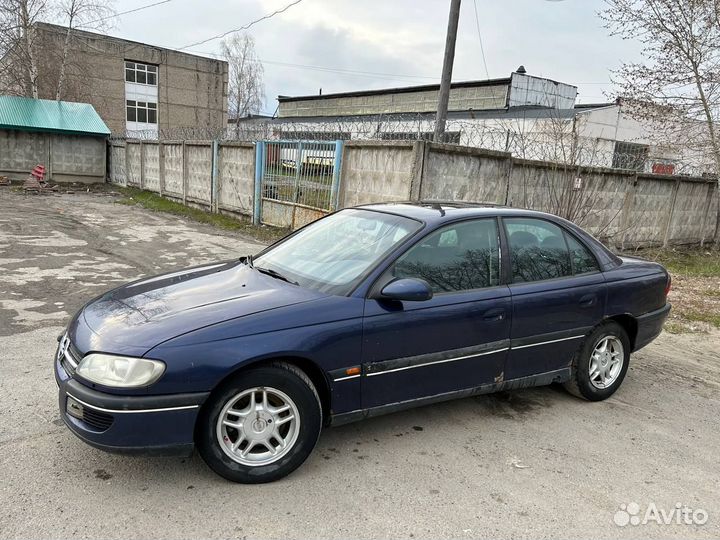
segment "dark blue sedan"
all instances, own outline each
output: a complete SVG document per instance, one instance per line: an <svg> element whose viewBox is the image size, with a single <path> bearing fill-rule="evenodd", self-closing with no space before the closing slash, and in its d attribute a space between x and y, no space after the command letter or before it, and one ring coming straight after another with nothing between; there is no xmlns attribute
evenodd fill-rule
<svg viewBox="0 0 720 540"><path fill-rule="evenodd" d="M55 365L61 415L72 432L89 444L108 451L167 454L191 452L195 445L210 468L229 480L248 483L272 481L290 473L305 461L315 445L322 428L443 400L529 386L563 383L571 393L591 401L606 399L616 391L626 375L631 353L645 346L660 333L671 306L666 301L671 279L662 265L633 258L617 257L582 229L558 217L533 211L439 203L419 204L378 204L342 210L299 230L256 256L179 271L130 283L92 300L73 318L58 348Z"/></svg>

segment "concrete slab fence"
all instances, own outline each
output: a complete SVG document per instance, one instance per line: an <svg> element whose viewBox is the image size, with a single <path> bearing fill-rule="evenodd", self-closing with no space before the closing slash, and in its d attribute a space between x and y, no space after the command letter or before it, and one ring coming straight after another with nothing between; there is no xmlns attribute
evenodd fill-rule
<svg viewBox="0 0 720 540"><path fill-rule="evenodd" d="M110 156L109 173L110 181L119 185L136 187L157 193L185 204L192 203L217 212L223 211L247 215L251 215L253 210L255 153L253 143L205 141L147 141L133 140L119 141L115 140L110 143Z"/></svg>
<svg viewBox="0 0 720 540"><path fill-rule="evenodd" d="M104 182L106 177L106 153L107 143L104 137L49 133L31 132L0 129L0 175L8 177L15 182L22 182L36 165L41 164L46 167L46 179L50 182L69 182L92 183Z"/></svg>
<svg viewBox="0 0 720 540"><path fill-rule="evenodd" d="M453 145L424 142L349 141L345 144L340 193L341 207L383 201L456 201L495 204L545 211L565 217L587 229L605 242L619 248L630 248L656 245L699 244L719 239L717 218L720 201L716 179L654 175L616 169L570 166L556 163L518 159L507 153Z"/></svg>
<svg viewBox="0 0 720 540"><path fill-rule="evenodd" d="M697 244L720 240L717 220L720 198L716 179L679 176L661 176L607 168L579 167L547 162L518 159L507 153L424 141L346 141L343 150L338 200L340 208L382 201L452 201L490 203L545 211L565 217L587 229L605 242L619 248L629 248L660 245ZM109 178L115 183L143 188L188 204L198 204L216 212L223 211L252 216L256 191L255 147L252 143L205 141L144 141L127 140L110 142Z"/></svg>

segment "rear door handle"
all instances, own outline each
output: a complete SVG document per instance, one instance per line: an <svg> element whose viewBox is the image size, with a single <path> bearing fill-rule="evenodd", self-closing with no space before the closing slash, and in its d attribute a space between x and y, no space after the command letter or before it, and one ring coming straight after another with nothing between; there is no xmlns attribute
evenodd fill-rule
<svg viewBox="0 0 720 540"><path fill-rule="evenodd" d="M590 307L594 306L596 302L596 298L597 298L595 294L589 294L580 298L580 299L579 303L581 307Z"/></svg>
<svg viewBox="0 0 720 540"><path fill-rule="evenodd" d="M496 308L486 311L483 315L483 319L487 321L499 321L504 319L506 312L504 308Z"/></svg>

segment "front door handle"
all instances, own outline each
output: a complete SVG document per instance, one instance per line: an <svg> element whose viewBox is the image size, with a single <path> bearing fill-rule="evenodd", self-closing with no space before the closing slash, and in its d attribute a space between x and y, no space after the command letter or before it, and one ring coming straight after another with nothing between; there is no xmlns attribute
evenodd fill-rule
<svg viewBox="0 0 720 540"><path fill-rule="evenodd" d="M595 305L596 301L597 298L595 294L589 294L580 298L579 305L582 307L591 307Z"/></svg>
<svg viewBox="0 0 720 540"><path fill-rule="evenodd" d="M487 321L500 321L504 319L506 312L504 308L496 308L486 311L483 315L483 319Z"/></svg>

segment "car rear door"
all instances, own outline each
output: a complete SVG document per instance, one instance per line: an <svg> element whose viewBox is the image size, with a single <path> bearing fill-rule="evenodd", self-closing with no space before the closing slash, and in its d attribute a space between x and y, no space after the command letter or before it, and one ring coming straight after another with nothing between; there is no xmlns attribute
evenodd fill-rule
<svg viewBox="0 0 720 540"><path fill-rule="evenodd" d="M511 301L508 287L500 284L500 248L498 222L496 217L455 222L429 234L410 248L390 266L378 283L379 287L397 278L415 277L426 280L435 291L432 299L419 302L399 302L370 298L366 300L363 327L363 409L448 394L494 382L504 367L509 342Z"/></svg>
<svg viewBox="0 0 720 540"><path fill-rule="evenodd" d="M512 297L512 316L511 345L503 377L507 381L544 373L561 372L566 369L585 335L603 319L606 296L606 284L595 257L576 237L559 225L548 220L537 218L512 218L504 217L503 221L509 254L510 289Z"/></svg>

